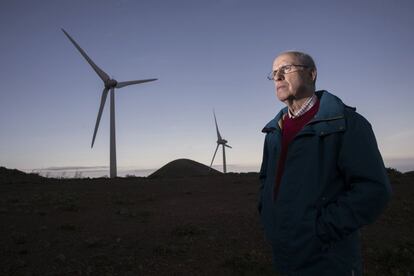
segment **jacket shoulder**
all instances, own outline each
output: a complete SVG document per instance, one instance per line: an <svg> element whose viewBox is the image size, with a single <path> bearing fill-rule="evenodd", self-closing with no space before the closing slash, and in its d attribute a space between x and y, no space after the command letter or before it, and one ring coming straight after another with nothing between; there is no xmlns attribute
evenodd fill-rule
<svg viewBox="0 0 414 276"><path fill-rule="evenodd" d="M356 112L356 107L354 107L344 104L344 109L348 111L352 111Z"/></svg>
<svg viewBox="0 0 414 276"><path fill-rule="evenodd" d="M371 125L370 123L364 116L357 112L355 107L344 105L344 115L346 119L348 126L352 126L367 127L371 127Z"/></svg>

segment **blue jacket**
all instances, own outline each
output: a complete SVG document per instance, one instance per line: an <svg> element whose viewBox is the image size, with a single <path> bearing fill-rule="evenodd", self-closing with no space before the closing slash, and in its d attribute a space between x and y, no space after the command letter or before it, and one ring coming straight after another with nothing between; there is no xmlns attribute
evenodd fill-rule
<svg viewBox="0 0 414 276"><path fill-rule="evenodd" d="M353 109L347 106L337 97L326 91L317 91L316 94L320 101L320 107L316 115L296 136L289 146L283 175L281 180L280 189L276 198L272 198L281 143L281 133L280 122L288 107L281 110L274 119L267 124L263 130L266 135L260 177L261 183L259 205L259 210L266 237L272 245L274 262L279 272L291 275L360 275L362 267L359 229L364 225L371 223L378 217L390 199L391 189L384 165L370 123Z"/></svg>

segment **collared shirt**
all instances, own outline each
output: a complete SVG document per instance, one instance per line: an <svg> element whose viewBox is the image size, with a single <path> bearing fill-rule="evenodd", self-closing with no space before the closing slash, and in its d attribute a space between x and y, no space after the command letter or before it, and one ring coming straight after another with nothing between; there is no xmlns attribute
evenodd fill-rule
<svg viewBox="0 0 414 276"><path fill-rule="evenodd" d="M292 114L292 113L289 108L288 111L289 118L296 118L302 115L312 108L315 104L317 101L317 97L314 93L313 96L309 98L308 99L301 107L298 111Z"/></svg>

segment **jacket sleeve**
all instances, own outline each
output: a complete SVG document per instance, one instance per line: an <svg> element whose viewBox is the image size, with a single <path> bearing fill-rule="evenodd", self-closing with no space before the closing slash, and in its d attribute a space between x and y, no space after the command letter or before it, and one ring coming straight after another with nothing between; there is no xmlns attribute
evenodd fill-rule
<svg viewBox="0 0 414 276"><path fill-rule="evenodd" d="M338 159L338 167L349 189L338 197L336 201L328 203L319 209L316 226L318 236L322 241L327 242L338 241L363 226L374 222L381 213L389 201L391 196L391 188L382 158L380 154L372 128L368 121L356 112L352 112L347 122L347 129L344 133Z"/></svg>
<svg viewBox="0 0 414 276"><path fill-rule="evenodd" d="M265 140L263 148L263 154L261 167L259 175L260 185L259 191L259 195L258 206L257 206L259 213L261 212L262 208L262 195L264 188L266 177L267 171L268 153L267 148L266 137Z"/></svg>

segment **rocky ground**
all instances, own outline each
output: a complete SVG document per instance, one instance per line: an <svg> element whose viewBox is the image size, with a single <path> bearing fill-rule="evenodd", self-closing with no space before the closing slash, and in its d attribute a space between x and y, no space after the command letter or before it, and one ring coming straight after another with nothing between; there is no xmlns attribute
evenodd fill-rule
<svg viewBox="0 0 414 276"><path fill-rule="evenodd" d="M217 176L155 179L130 177L115 179L50 179L20 175L15 182L11 176L0 177L0 275L7 275L272 275L270 249L264 240L256 208L258 184L258 174L229 174ZM414 178L412 174L401 174L390 170L394 193L393 199L386 211L376 223L363 229L363 245L366 275L414 275Z"/></svg>

